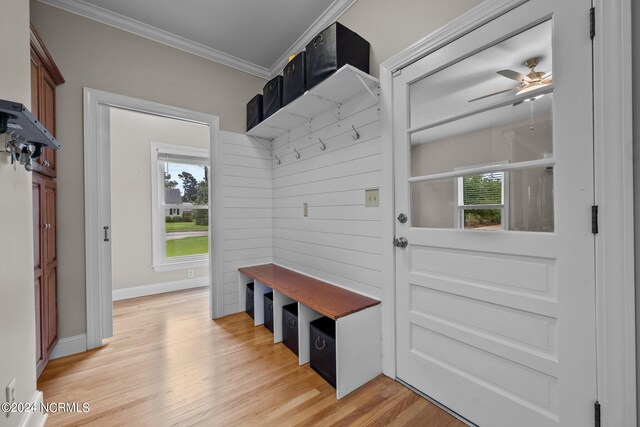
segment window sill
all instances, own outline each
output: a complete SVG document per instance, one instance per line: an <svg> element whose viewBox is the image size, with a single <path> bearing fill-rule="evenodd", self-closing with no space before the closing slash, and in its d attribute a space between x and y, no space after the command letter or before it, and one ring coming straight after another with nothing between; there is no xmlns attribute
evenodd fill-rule
<svg viewBox="0 0 640 427"><path fill-rule="evenodd" d="M202 259L198 260L185 261L173 262L167 262L160 264L155 264L151 266L155 272L161 272L177 270L204 267L208 267L209 263L208 259Z"/></svg>

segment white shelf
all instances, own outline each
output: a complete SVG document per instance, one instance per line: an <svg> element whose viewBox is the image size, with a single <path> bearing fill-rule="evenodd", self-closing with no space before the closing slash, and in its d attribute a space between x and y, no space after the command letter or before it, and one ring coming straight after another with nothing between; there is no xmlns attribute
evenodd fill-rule
<svg viewBox="0 0 640 427"><path fill-rule="evenodd" d="M345 65L325 80L306 92L294 101L285 106L250 130L246 134L250 136L271 140L296 128L323 113L363 93L368 93L377 101L379 80L350 65Z"/></svg>

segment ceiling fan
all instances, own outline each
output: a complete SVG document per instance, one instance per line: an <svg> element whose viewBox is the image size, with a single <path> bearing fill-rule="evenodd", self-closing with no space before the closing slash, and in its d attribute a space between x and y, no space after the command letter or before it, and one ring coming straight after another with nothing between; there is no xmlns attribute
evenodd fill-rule
<svg viewBox="0 0 640 427"><path fill-rule="evenodd" d="M552 84L552 73L550 72L546 73L534 70L543 58L540 57L533 57L524 62L525 67L530 68L530 72L526 75L510 69L498 71L496 72L502 76L519 82L518 86L493 93L469 100L468 102L472 102L500 94L510 92L516 92L516 95L520 95ZM524 101L521 101L514 104L514 106L522 103Z"/></svg>

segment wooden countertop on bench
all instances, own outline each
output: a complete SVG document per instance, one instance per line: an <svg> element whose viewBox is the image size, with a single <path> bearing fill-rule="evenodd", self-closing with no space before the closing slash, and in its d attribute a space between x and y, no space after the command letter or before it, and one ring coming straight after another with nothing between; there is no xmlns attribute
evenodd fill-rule
<svg viewBox="0 0 640 427"><path fill-rule="evenodd" d="M381 303L379 301L307 276L274 264L265 264L256 266L238 268L239 271L322 314L334 320L373 306Z"/></svg>

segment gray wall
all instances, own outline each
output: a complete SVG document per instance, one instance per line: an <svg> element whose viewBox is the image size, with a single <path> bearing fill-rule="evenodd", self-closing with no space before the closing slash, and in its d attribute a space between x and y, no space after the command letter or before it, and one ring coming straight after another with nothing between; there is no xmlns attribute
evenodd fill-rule
<svg viewBox="0 0 640 427"><path fill-rule="evenodd" d="M16 377L16 402L30 402L36 389L35 366L35 331L33 241L31 187L32 176L22 167L13 168L6 153L0 151L0 230L0 387L2 391L0 401L4 402L4 387ZM2 53L0 78L0 98L20 102L30 107L29 13L28 4L22 0L1 0L0 5L0 40L9 41ZM22 418L21 414L12 414L7 419L3 412L0 416L0 426L17 426ZM0 140L4 151L4 135Z"/></svg>
<svg viewBox="0 0 640 427"><path fill-rule="evenodd" d="M634 154L634 201L635 217L638 218L640 211L640 24L640 2L634 0L632 3L632 33L633 75L633 125L634 142L633 146ZM636 285L636 332L637 336L636 343L640 342L640 226L636 223L635 229ZM640 355L637 347L637 386L640 387ZM637 408L640 420L640 388L637 394L638 403Z"/></svg>
<svg viewBox="0 0 640 427"><path fill-rule="evenodd" d="M112 107L110 115L112 216L111 215L113 290L151 285L188 279L187 268L156 273L151 267L153 263L152 249L153 243L150 219L152 215L151 190L152 192L150 147L152 142L209 149L209 130L207 126L184 121L119 109ZM194 278L208 276L208 267L194 268ZM179 181L178 177L174 175L173 180Z"/></svg>
<svg viewBox="0 0 640 427"><path fill-rule="evenodd" d="M234 131L244 131L246 102L263 88L264 80L196 56L46 5L32 0L31 5L31 21L39 32L66 80L57 90L57 136L63 146L58 157L58 247L59 267L58 272L59 334L61 338L84 334L86 329L85 300L85 271L83 173L83 131L82 88L87 87L184 108L219 116L221 128Z"/></svg>
<svg viewBox="0 0 640 427"><path fill-rule="evenodd" d="M403 50L473 7L479 4L482 0L457 0L453 1L431 0L359 0L342 16L337 20L371 42L371 66L370 73L377 77L379 73L379 65L387 59Z"/></svg>

